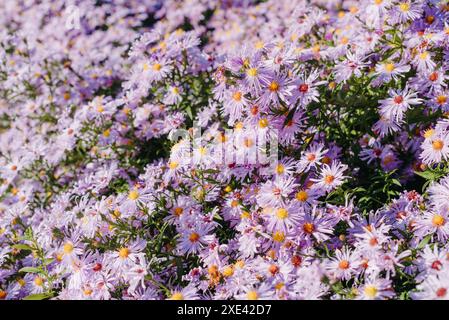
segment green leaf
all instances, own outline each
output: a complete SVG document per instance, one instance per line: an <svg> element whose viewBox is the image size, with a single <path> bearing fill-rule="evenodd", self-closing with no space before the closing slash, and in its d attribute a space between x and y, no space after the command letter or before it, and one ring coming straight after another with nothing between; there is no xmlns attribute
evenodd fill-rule
<svg viewBox="0 0 449 320"><path fill-rule="evenodd" d="M415 171L415 175L416 174L420 176L427 180L431 180L432 181L437 180L443 176L448 173L447 170L440 170L436 169L438 170L428 170L421 172Z"/></svg>
<svg viewBox="0 0 449 320"><path fill-rule="evenodd" d="M16 244L12 246L13 248L21 250L28 250L32 251L33 250L29 245L23 244Z"/></svg>
<svg viewBox="0 0 449 320"><path fill-rule="evenodd" d="M396 185L400 187L402 186L399 180L395 179L392 179L391 182Z"/></svg>
<svg viewBox="0 0 449 320"><path fill-rule="evenodd" d="M417 248L419 250L425 247L429 242L432 237L432 234L427 235L418 245Z"/></svg>
<svg viewBox="0 0 449 320"><path fill-rule="evenodd" d="M185 110L190 120L191 119L192 121L193 117L193 114L191 106L189 105Z"/></svg>
<svg viewBox="0 0 449 320"><path fill-rule="evenodd" d="M49 259L44 259L43 262L44 265L46 266L52 263L54 260L53 258L47 258Z"/></svg>
<svg viewBox="0 0 449 320"><path fill-rule="evenodd" d="M38 273L42 271L38 268L32 267L25 267L21 269L20 268L19 272L32 273Z"/></svg>
<svg viewBox="0 0 449 320"><path fill-rule="evenodd" d="M27 296L22 300L43 300L52 297L52 295L43 293L41 294L32 294Z"/></svg>

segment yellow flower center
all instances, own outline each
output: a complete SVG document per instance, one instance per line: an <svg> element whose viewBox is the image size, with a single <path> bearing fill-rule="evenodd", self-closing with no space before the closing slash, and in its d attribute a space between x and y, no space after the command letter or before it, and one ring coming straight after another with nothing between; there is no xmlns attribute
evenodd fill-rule
<svg viewBox="0 0 449 320"><path fill-rule="evenodd" d="M371 285L369 285L365 287L364 292L366 296L370 298L374 298L377 294L378 290L375 286Z"/></svg>
<svg viewBox="0 0 449 320"><path fill-rule="evenodd" d="M285 240L285 236L284 232L280 231L276 231L273 235L273 240L276 242L283 242Z"/></svg>
<svg viewBox="0 0 449 320"><path fill-rule="evenodd" d="M90 296L92 294L93 290L91 289L84 289L83 292L86 296Z"/></svg>
<svg viewBox="0 0 449 320"><path fill-rule="evenodd" d="M118 253L120 258L122 259L126 259L129 255L130 252L128 248L121 248L120 250L119 248L119 253Z"/></svg>
<svg viewBox="0 0 449 320"><path fill-rule="evenodd" d="M251 77L253 77L257 76L258 72L259 71L255 68L251 68L247 70L247 75Z"/></svg>
<svg viewBox="0 0 449 320"><path fill-rule="evenodd" d="M302 190L298 192L297 192L295 196L295 198L299 201L304 202L308 199L308 195L306 191Z"/></svg>
<svg viewBox="0 0 449 320"><path fill-rule="evenodd" d="M278 164L276 167L276 173L279 174L283 174L285 170L285 168L283 164Z"/></svg>
<svg viewBox="0 0 449 320"><path fill-rule="evenodd" d="M429 52L426 51L422 52L419 56L419 57L421 60L425 60L428 56L428 53Z"/></svg>
<svg viewBox="0 0 449 320"><path fill-rule="evenodd" d="M37 276L34 280L35 285L40 286L44 285L43 284L43 279L41 277Z"/></svg>
<svg viewBox="0 0 449 320"><path fill-rule="evenodd" d="M234 268L231 266L226 266L223 270L222 272L223 276L228 277L232 276L234 273Z"/></svg>
<svg viewBox="0 0 449 320"><path fill-rule="evenodd" d="M264 47L264 43L261 41L257 41L255 45L255 48L258 49L262 49Z"/></svg>
<svg viewBox="0 0 449 320"><path fill-rule="evenodd" d="M243 122L238 122L237 124L236 122L235 128L236 130L240 130L244 128L244 126Z"/></svg>
<svg viewBox="0 0 449 320"><path fill-rule="evenodd" d="M201 147L199 148L198 149L198 150L200 154L200 155L205 156L207 153L207 148L205 147Z"/></svg>
<svg viewBox="0 0 449 320"><path fill-rule="evenodd" d="M242 211L241 216L240 215L241 219L246 219L250 218L250 213L246 211Z"/></svg>
<svg viewBox="0 0 449 320"><path fill-rule="evenodd" d="M104 112L105 109L103 105L101 105L97 107L97 112L101 113Z"/></svg>
<svg viewBox="0 0 449 320"><path fill-rule="evenodd" d="M410 9L410 4L403 2L399 4L399 9L403 12L408 12Z"/></svg>
<svg viewBox="0 0 449 320"><path fill-rule="evenodd" d="M394 71L395 67L394 63L388 63L384 65L384 67L386 71L391 73L392 72Z"/></svg>
<svg viewBox="0 0 449 320"><path fill-rule="evenodd" d="M432 224L437 227L440 227L444 225L445 224L445 220L444 217L438 214L435 214L432 219Z"/></svg>
<svg viewBox="0 0 449 320"><path fill-rule="evenodd" d="M18 284L22 287L25 286L26 283L24 279L21 278L17 280Z"/></svg>
<svg viewBox="0 0 449 320"><path fill-rule="evenodd" d="M283 282L279 282L275 285L275 289L278 290L282 289L285 285Z"/></svg>
<svg viewBox="0 0 449 320"><path fill-rule="evenodd" d="M261 128L265 128L267 127L269 123L267 119L265 118L261 119L260 119L258 123Z"/></svg>
<svg viewBox="0 0 449 320"><path fill-rule="evenodd" d="M427 129L429 130L425 130L424 135L425 138L428 139L434 134L434 130L432 129Z"/></svg>
<svg viewBox="0 0 449 320"><path fill-rule="evenodd" d="M182 294L183 293L177 292L176 292L172 294L171 299L172 300L183 300L184 298Z"/></svg>
<svg viewBox="0 0 449 320"><path fill-rule="evenodd" d="M162 67L161 64L157 63L153 65L152 69L155 71L160 71Z"/></svg>
<svg viewBox="0 0 449 320"><path fill-rule="evenodd" d="M247 294L247 299L250 300L257 300L258 298L258 293L255 291L249 291Z"/></svg>
<svg viewBox="0 0 449 320"><path fill-rule="evenodd" d="M133 200L135 200L139 198L139 192L137 190L133 190L129 193L128 198L128 199Z"/></svg>
<svg viewBox="0 0 449 320"><path fill-rule="evenodd" d="M244 146L248 148L249 148L254 145L254 141L252 139L248 138L244 138Z"/></svg>
<svg viewBox="0 0 449 320"><path fill-rule="evenodd" d="M63 248L63 252L66 254L68 254L72 253L74 249L73 244L69 243L65 243L67 244L64 244Z"/></svg>
<svg viewBox="0 0 449 320"><path fill-rule="evenodd" d="M287 218L289 214L288 215L288 210L284 208L281 208L277 210L276 215L278 218L283 220Z"/></svg>
<svg viewBox="0 0 449 320"><path fill-rule="evenodd" d="M179 164L177 162L173 161L172 160L169 164L169 168L172 170L176 169L177 168Z"/></svg>

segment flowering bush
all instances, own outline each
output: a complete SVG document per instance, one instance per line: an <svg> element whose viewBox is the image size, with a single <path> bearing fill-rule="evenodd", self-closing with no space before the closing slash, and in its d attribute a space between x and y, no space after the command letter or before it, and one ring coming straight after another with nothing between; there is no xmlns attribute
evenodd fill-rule
<svg viewBox="0 0 449 320"><path fill-rule="evenodd" d="M0 299L449 299L449 11L449 2L432 0L294 1L216 0L48 1L0 1Z"/></svg>

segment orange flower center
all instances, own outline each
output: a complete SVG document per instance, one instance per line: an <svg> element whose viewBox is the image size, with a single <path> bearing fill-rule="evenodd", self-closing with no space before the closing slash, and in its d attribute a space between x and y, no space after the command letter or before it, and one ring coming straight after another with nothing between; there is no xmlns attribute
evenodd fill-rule
<svg viewBox="0 0 449 320"><path fill-rule="evenodd" d="M311 223L308 222L303 225L303 231L306 233L310 234L315 230L315 226Z"/></svg>
<svg viewBox="0 0 449 320"><path fill-rule="evenodd" d="M438 78L438 73L436 72L434 72L429 75L429 80L432 81L432 82L437 80Z"/></svg>
<svg viewBox="0 0 449 320"><path fill-rule="evenodd" d="M299 201L304 202L308 199L308 195L306 191L300 190L302 191L297 192L295 196L295 198Z"/></svg>
<svg viewBox="0 0 449 320"><path fill-rule="evenodd" d="M233 99L238 102L241 101L242 96L241 92L235 92L233 95Z"/></svg>
<svg viewBox="0 0 449 320"><path fill-rule="evenodd" d="M439 95L436 99L437 103L441 105L445 104L447 101L447 96L441 95Z"/></svg>
<svg viewBox="0 0 449 320"><path fill-rule="evenodd" d="M298 267L300 266L302 262L302 258L299 256L296 255L292 257L291 261L293 265L293 266Z"/></svg>
<svg viewBox="0 0 449 320"><path fill-rule="evenodd" d="M183 212L183 208L179 207L176 207L174 210L174 214L179 217Z"/></svg>
<svg viewBox="0 0 449 320"><path fill-rule="evenodd" d="M438 150L438 151L443 149L444 145L444 142L441 140L436 140L432 142L433 149Z"/></svg>
<svg viewBox="0 0 449 320"><path fill-rule="evenodd" d="M198 241L200 237L199 234L194 232L195 233L191 233L189 237L189 241L193 243Z"/></svg>
<svg viewBox="0 0 449 320"><path fill-rule="evenodd" d="M308 153L306 157L309 162L314 161L316 159L316 155L312 153Z"/></svg>
<svg viewBox="0 0 449 320"><path fill-rule="evenodd" d="M349 261L345 260L341 260L339 263L339 265L338 265L340 269L348 269L349 267Z"/></svg>
<svg viewBox="0 0 449 320"><path fill-rule="evenodd" d="M274 275L278 273L279 271L279 267L275 265L271 265L268 270L272 275Z"/></svg>
<svg viewBox="0 0 449 320"><path fill-rule="evenodd" d="M335 179L336 178L332 175L326 175L325 179L324 180L326 184L331 184Z"/></svg>
<svg viewBox="0 0 449 320"><path fill-rule="evenodd" d="M425 18L425 19L428 24L430 24L434 22L435 18L434 16L430 15Z"/></svg>
<svg viewBox="0 0 449 320"><path fill-rule="evenodd" d="M277 92L279 89L279 83L275 82L277 81L272 81L269 86L269 90L272 92Z"/></svg>

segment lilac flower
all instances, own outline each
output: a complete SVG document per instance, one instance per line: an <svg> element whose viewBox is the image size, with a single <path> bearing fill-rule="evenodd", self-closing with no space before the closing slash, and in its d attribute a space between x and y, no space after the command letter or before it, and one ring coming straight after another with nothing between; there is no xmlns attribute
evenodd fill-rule
<svg viewBox="0 0 449 320"><path fill-rule="evenodd" d="M348 167L347 166L336 161L333 161L331 166L324 164L320 172L319 178L311 179L314 183L315 181L314 188L322 188L327 191L329 191L342 184L347 177L342 174L346 171Z"/></svg>
<svg viewBox="0 0 449 320"><path fill-rule="evenodd" d="M363 286L358 289L359 293L357 297L358 299L367 300L380 300L394 297L394 292L391 287L391 280L382 278L377 275L373 275L368 278Z"/></svg>
<svg viewBox="0 0 449 320"><path fill-rule="evenodd" d="M417 98L417 94L411 91L407 87L403 89L405 90L397 91L390 90L389 93L390 97L386 99L378 101L381 102L380 113L383 117L391 119L395 119L396 122L401 123L404 117L404 113L409 109L411 105L416 105L421 103L421 99Z"/></svg>
<svg viewBox="0 0 449 320"><path fill-rule="evenodd" d="M263 90L258 102L265 111L270 107L277 107L281 101L286 103L292 94L292 86L288 78L283 76L276 76L269 79L264 84Z"/></svg>
<svg viewBox="0 0 449 320"><path fill-rule="evenodd" d="M398 81L398 77L404 76L402 75L410 70L410 66L404 61L397 62L391 61L387 61L377 64L376 67L375 74L379 77L376 79L376 83L386 83L392 80Z"/></svg>
<svg viewBox="0 0 449 320"><path fill-rule="evenodd" d="M300 76L295 82L294 84L296 88L293 92L290 100L294 105L298 100L301 106L305 106L312 101L318 102L318 98L319 94L316 87L326 83L325 81L316 81L319 76L318 72L315 70L310 74L306 77L305 75Z"/></svg>
<svg viewBox="0 0 449 320"><path fill-rule="evenodd" d="M367 64L362 57L355 53L347 52L346 59L342 62L336 65L335 70L335 79L337 83L345 82L353 75L359 78L362 74L362 70Z"/></svg>

